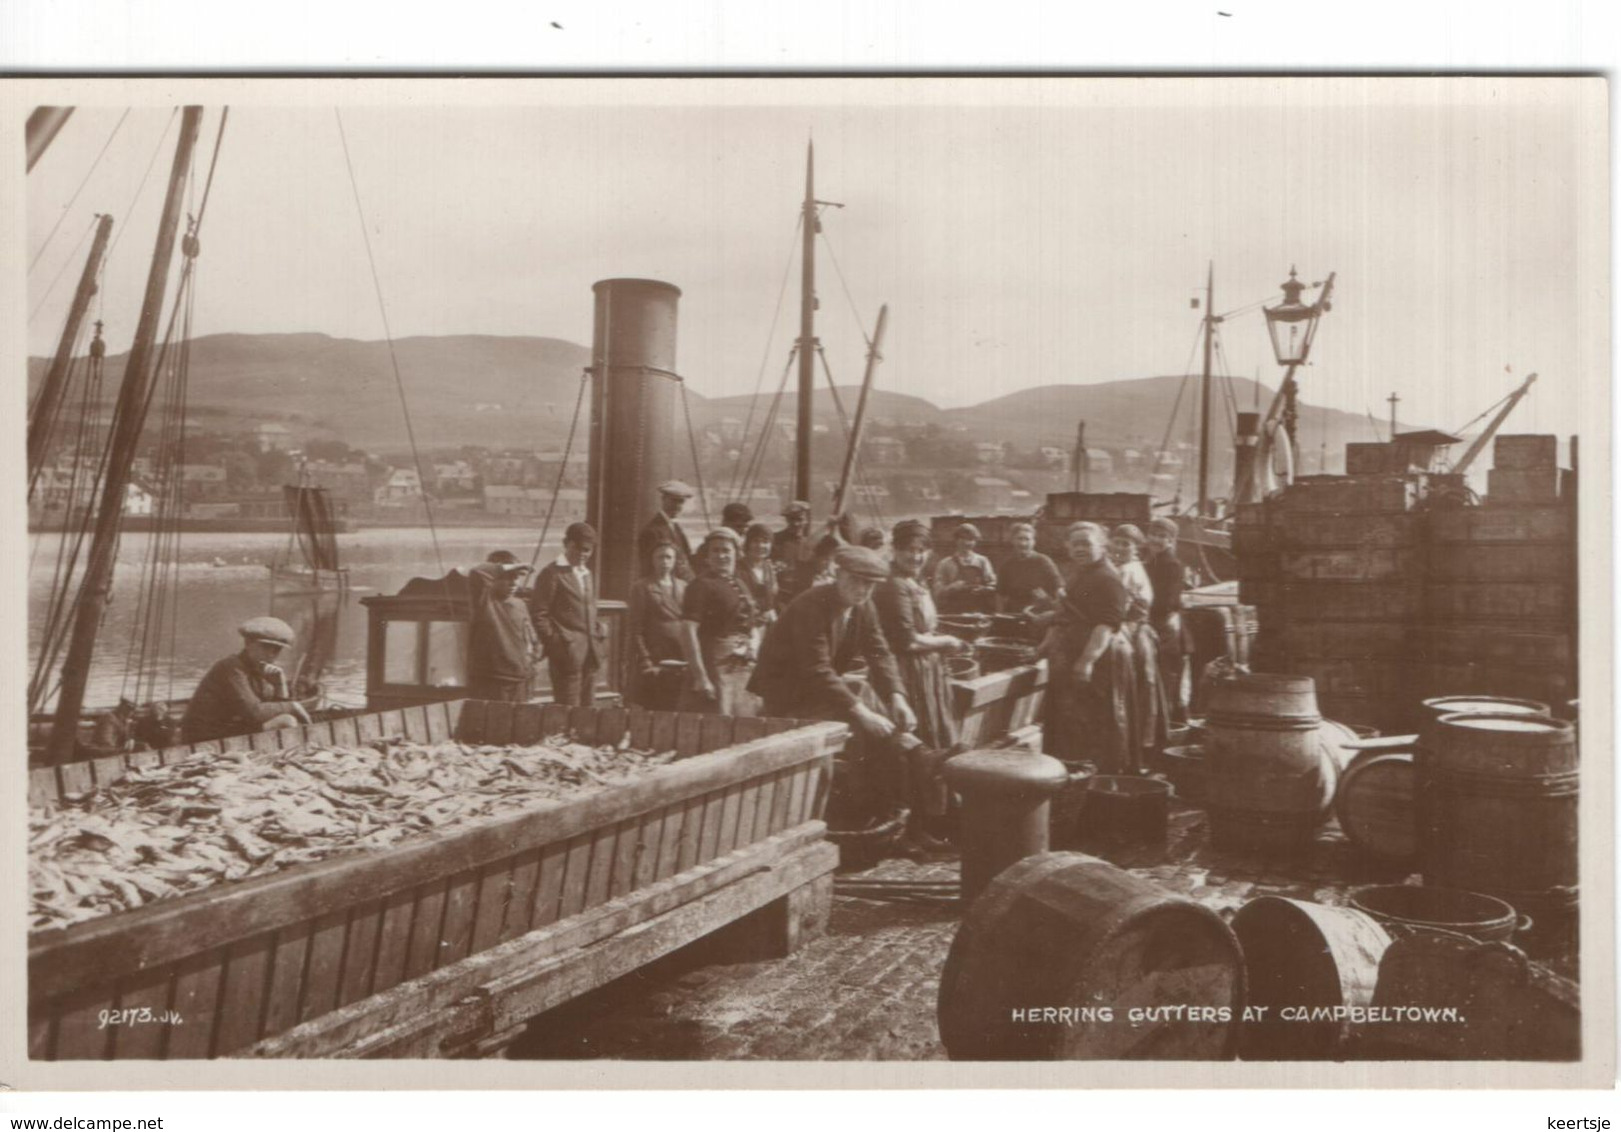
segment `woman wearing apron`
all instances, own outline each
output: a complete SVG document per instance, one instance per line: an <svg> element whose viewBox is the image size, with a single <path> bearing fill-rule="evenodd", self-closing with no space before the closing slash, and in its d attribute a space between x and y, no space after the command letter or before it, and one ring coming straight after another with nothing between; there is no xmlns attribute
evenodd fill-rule
<svg viewBox="0 0 1621 1132"><path fill-rule="evenodd" d="M1135 760L1131 769L1146 770L1151 759L1164 745L1168 735L1169 717L1160 673L1158 637L1149 622L1153 601L1153 587L1140 556L1147 539L1134 524L1122 524L1112 531L1109 549L1110 560L1118 570L1129 597L1129 604L1122 632L1130 644L1132 656L1131 731L1131 749Z"/></svg>
<svg viewBox="0 0 1621 1132"><path fill-rule="evenodd" d="M683 645L688 665L688 679L681 710L737 716L758 716L759 700L746 690L757 660L756 632L763 622L761 612L737 572L740 540L735 532L724 527L712 531L702 543L703 572L688 584L682 608Z"/></svg>
<svg viewBox="0 0 1621 1132"><path fill-rule="evenodd" d="M939 771L945 755L957 745L958 733L945 657L970 652L972 646L956 637L938 632L937 612L932 596L919 578L930 553L930 531L925 523L911 519L893 528L892 575L878 585L873 599L885 637L894 655L907 697L918 719L915 733L925 748L913 762L910 786L912 819L907 833L920 849L936 849L927 827L945 816L948 795Z"/></svg>
<svg viewBox="0 0 1621 1132"><path fill-rule="evenodd" d="M1056 618L1040 649L1051 665L1045 707L1043 751L1066 762L1091 760L1102 773L1122 773L1133 763L1129 745L1128 697L1131 684L1130 651L1121 633L1130 599L1117 570L1106 558L1107 532L1096 523L1080 522L1070 526L1067 536L1070 564Z"/></svg>

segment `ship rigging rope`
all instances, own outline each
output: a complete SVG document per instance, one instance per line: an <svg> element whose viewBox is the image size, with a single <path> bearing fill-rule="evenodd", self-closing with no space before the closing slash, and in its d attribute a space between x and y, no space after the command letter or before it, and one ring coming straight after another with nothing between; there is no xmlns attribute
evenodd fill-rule
<svg viewBox="0 0 1621 1132"><path fill-rule="evenodd" d="M421 460L382 289L370 240L369 229L360 196L340 110L334 106L334 114L368 261L406 430L412 453L413 464L418 478L418 487L422 500L438 567L442 575L446 572L432 507L423 474Z"/></svg>
<svg viewBox="0 0 1621 1132"><path fill-rule="evenodd" d="M777 298L761 358L753 391L750 396L748 410L738 448L740 454L748 449L748 439L756 411L759 397L794 260L794 248L797 244L803 217L803 212L796 212L792 238L781 281ZM741 459L734 467L727 491L728 499L737 499L738 478L743 466Z"/></svg>
<svg viewBox="0 0 1621 1132"><path fill-rule="evenodd" d="M1455 435L1463 436L1469 428L1496 411L1520 390L1516 389L1507 394L1459 428L1454 430Z"/></svg>
<svg viewBox="0 0 1621 1132"><path fill-rule="evenodd" d="M1159 473L1164 453L1168 444L1186 390L1193 358L1204 330L1204 323L1201 319L1194 335L1182 368L1183 377L1168 421L1164 438L1160 446L1156 451L1145 484L1145 488L1151 496L1153 477Z"/></svg>
<svg viewBox="0 0 1621 1132"><path fill-rule="evenodd" d="M679 386L688 439L701 512L705 527L710 527L710 515L702 472L696 435L694 430L688 397L687 385L684 379L676 377Z"/></svg>
<svg viewBox="0 0 1621 1132"><path fill-rule="evenodd" d="M164 148L164 143L179 114L179 107L175 106L154 146L147 165L124 213L126 221L115 228L98 277L98 282L106 277L108 269L125 233L128 229L145 188ZM98 294L98 315L105 310L105 287Z"/></svg>
<svg viewBox="0 0 1621 1132"><path fill-rule="evenodd" d="M822 239L822 243L826 247L850 309L869 353L873 347L872 339L867 333L861 319L859 311L840 265L832 244L818 224L818 233Z"/></svg>
<svg viewBox="0 0 1621 1132"><path fill-rule="evenodd" d="M74 192L62 209L44 241L29 263L28 272L32 271L50 245L58 230L85 187L130 113L130 109L126 108L120 117Z"/></svg>
<svg viewBox="0 0 1621 1132"><path fill-rule="evenodd" d="M47 302L69 267L79 259L79 253L96 227L101 215L100 213L93 213L89 222L77 243L64 259L36 305L30 312L29 320L30 324Z"/></svg>
<svg viewBox="0 0 1621 1132"><path fill-rule="evenodd" d="M545 518L530 563L531 573L538 568L539 559L547 539L570 459L586 391L592 371L588 368L582 371L569 431Z"/></svg>
<svg viewBox="0 0 1621 1132"><path fill-rule="evenodd" d="M759 473L763 468L766 451L775 428L779 410L798 352L797 345L790 350L776 391L762 425L753 453L745 464L742 485L743 498L751 498Z"/></svg>

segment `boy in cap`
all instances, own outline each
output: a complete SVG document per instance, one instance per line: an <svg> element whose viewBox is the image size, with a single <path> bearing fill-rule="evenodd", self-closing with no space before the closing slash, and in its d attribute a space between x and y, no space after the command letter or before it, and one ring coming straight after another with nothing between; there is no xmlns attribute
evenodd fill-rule
<svg viewBox="0 0 1621 1132"><path fill-rule="evenodd" d="M241 650L216 662L200 682L189 703L181 725L184 743L198 743L261 730L267 731L311 722L305 707L290 696L286 674L275 662L295 638L294 630L281 619L266 616L249 619L237 628L244 642Z"/></svg>
<svg viewBox="0 0 1621 1132"><path fill-rule="evenodd" d="M519 579L531 569L508 551L496 551L470 573L480 583L475 589L467 650L468 693L472 698L508 702L524 702L530 697L530 681L537 656L537 638L527 609L514 593Z"/></svg>
<svg viewBox="0 0 1621 1132"><path fill-rule="evenodd" d="M575 522L565 530L563 556L543 568L537 576L528 604L535 632L547 658L555 703L590 707L594 701L594 682L605 648L606 628L598 620L596 583L587 565L598 542L596 532L588 523Z"/></svg>
<svg viewBox="0 0 1621 1132"><path fill-rule="evenodd" d="M692 550L688 537L677 520L687 502L696 492L681 480L671 480L659 485L660 509L642 528L637 540L637 558L645 570L653 549L661 543L669 543L677 549L675 576L684 581L691 581L695 575Z"/></svg>
<svg viewBox="0 0 1621 1132"><path fill-rule="evenodd" d="M787 526L773 536L772 559L777 565L779 577L779 601L784 607L811 585L814 574L811 564L814 554L815 541L810 534L810 504L803 501L792 501L781 512Z"/></svg>

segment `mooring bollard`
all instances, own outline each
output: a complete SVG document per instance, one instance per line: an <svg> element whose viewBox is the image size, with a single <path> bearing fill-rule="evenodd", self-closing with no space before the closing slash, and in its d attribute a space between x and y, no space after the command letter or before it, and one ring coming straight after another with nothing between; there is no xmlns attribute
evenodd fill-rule
<svg viewBox="0 0 1621 1132"><path fill-rule="evenodd" d="M997 874L1021 859L1048 851L1051 797L1068 782L1068 772L1061 761L1042 754L1010 750L979 750L958 755L945 763L944 773L952 788L962 796L962 901L970 904Z"/></svg>

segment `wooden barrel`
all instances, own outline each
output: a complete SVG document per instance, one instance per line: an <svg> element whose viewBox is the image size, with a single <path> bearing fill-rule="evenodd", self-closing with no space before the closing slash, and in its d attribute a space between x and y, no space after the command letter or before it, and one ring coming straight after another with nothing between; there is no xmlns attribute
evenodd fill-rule
<svg viewBox="0 0 1621 1132"><path fill-rule="evenodd" d="M1368 857L1390 864L1411 864L1418 855L1418 833L1415 806L1416 774L1413 754L1364 751L1352 760L1339 779L1335 801L1335 812L1342 830L1354 846Z"/></svg>
<svg viewBox="0 0 1621 1132"><path fill-rule="evenodd" d="M1323 720L1318 713L1312 678L1261 674L1240 674L1215 682L1206 721L1205 795L1214 843L1227 848L1273 853L1298 851L1310 843L1333 801L1339 752L1321 736Z"/></svg>
<svg viewBox="0 0 1621 1132"><path fill-rule="evenodd" d="M1131 775L1094 775L1086 783L1087 797L1079 829L1080 844L1099 850L1156 847L1163 848L1167 842L1169 826L1169 804L1173 789L1168 781Z"/></svg>
<svg viewBox="0 0 1621 1132"><path fill-rule="evenodd" d="M1477 695L1453 695L1428 699L1422 702L1427 714L1434 721L1447 714L1474 714L1479 713L1547 716L1551 714L1547 704L1535 700Z"/></svg>
<svg viewBox="0 0 1621 1132"><path fill-rule="evenodd" d="M1178 798L1192 805L1202 805L1205 797L1205 777L1204 750L1202 746L1170 746L1163 751L1162 757L1166 775L1170 778Z"/></svg>
<svg viewBox="0 0 1621 1132"><path fill-rule="evenodd" d="M1097 859L1077 853L1050 853L1025 859L1001 873L973 905L954 938L939 984L938 1021L942 1041L953 1060L1228 1060L1234 1056L1244 1001L1243 959L1235 936L1216 912Z"/></svg>
<svg viewBox="0 0 1621 1132"><path fill-rule="evenodd" d="M1579 881L1577 828L1579 795L1578 753L1572 724L1543 717L1505 714L1445 715L1435 725L1417 759L1422 805L1419 842L1420 869L1427 884L1490 894L1538 918L1560 917L1576 908Z"/></svg>
<svg viewBox="0 0 1621 1132"><path fill-rule="evenodd" d="M1438 932L1416 932L1395 939L1385 954L1371 1006L1377 1011L1402 1012L1360 1029L1354 1054L1365 1058L1411 1060L1453 1060L1576 1061L1582 1057L1580 993L1577 985L1528 960L1517 948L1499 943L1485 944L1456 935ZM1445 1011L1451 1011L1465 1022L1447 1021ZM1440 1017L1426 1016L1425 1011L1440 1012Z"/></svg>
<svg viewBox="0 0 1621 1132"><path fill-rule="evenodd" d="M1400 885L1373 885L1354 889L1348 896L1352 907L1373 917L1398 934L1414 930L1441 930L1467 936L1482 942L1508 941L1516 931L1529 926L1516 909L1503 901L1481 893L1424 886Z"/></svg>
<svg viewBox="0 0 1621 1132"><path fill-rule="evenodd" d="M1351 1034L1349 1018L1313 1018L1295 1011L1324 1007L1361 1007L1371 1003L1378 977L1379 963L1392 938L1374 918L1361 911L1268 896L1247 903L1231 922L1244 954L1248 1005L1268 1008L1241 1026L1239 1053L1244 1060L1323 1060L1336 1058Z"/></svg>
<svg viewBox="0 0 1621 1132"><path fill-rule="evenodd" d="M946 661L949 677L954 680L965 681L976 679L980 676L980 667L976 659L971 656L950 656Z"/></svg>
<svg viewBox="0 0 1621 1132"><path fill-rule="evenodd" d="M983 614L953 614L940 616L938 620L939 630L943 633L969 641L975 641L985 634L991 624L990 618Z"/></svg>
<svg viewBox="0 0 1621 1132"><path fill-rule="evenodd" d="M1021 665L1033 663L1035 659L1035 647L1024 641L1005 638L983 638L976 644L976 657L983 672L990 673Z"/></svg>

